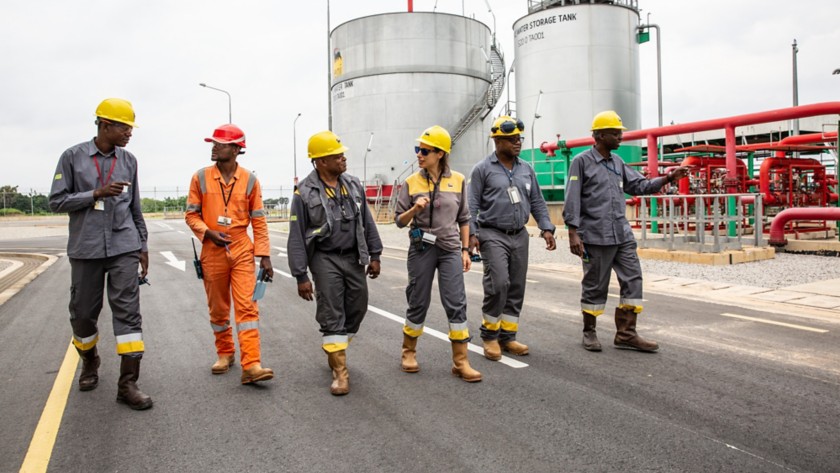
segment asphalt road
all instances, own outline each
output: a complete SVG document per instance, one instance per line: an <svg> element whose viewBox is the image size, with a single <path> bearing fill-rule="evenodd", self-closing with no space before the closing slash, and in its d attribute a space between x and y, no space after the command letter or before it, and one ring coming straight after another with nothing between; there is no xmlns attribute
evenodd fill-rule
<svg viewBox="0 0 840 473"><path fill-rule="evenodd" d="M102 364L98 389L84 393L77 390L74 378L49 463L49 471L191 471L420 472L434 471L495 472L727 471L750 472L797 471L840 471L840 320L784 315L648 294L638 331L660 343L661 351L653 355L612 349L613 319L607 313L599 319L603 353L589 353L580 348L579 282L550 271L531 270L519 340L531 345L531 355L514 360L528 365L518 368L470 353L472 365L484 375L482 383L468 384L452 376L449 342L434 337L429 329L447 333L445 317L436 291L424 334L418 345L419 374L400 372L401 315L405 309L405 251L385 250L380 278L369 282L371 310L347 353L352 393L339 399L329 394L330 375L314 316L315 304L298 298L293 280L277 274L261 305L262 365L275 369L275 380L255 387L240 385L238 366L222 377L209 374L215 355L202 284L192 273L190 235L182 221L150 221L151 286L141 287L146 349L139 386L154 398L155 408L137 413L115 402L118 364L107 303L100 320ZM19 471L71 338L68 316L69 264L64 256L0 308L0 359L5 360L0 387L0 471ZM466 275L470 331L480 347L481 265ZM0 241L0 248L61 254L65 237ZM288 273L284 234L272 232L274 269ZM720 314L733 314L827 332L756 322ZM186 265L167 264L166 251ZM609 311L619 299L610 296Z"/></svg>

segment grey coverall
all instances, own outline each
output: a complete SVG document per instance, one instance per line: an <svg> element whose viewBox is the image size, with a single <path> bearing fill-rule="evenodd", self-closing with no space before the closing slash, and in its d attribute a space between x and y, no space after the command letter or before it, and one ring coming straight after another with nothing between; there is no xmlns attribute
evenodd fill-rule
<svg viewBox="0 0 840 473"><path fill-rule="evenodd" d="M529 236L524 227L532 214L540 229L554 233L555 227L550 220L547 206L539 187L534 170L527 162L516 157L512 170L508 171L498 159L494 152L474 166L469 183L469 206L471 215L470 232L478 237L484 268L483 284L484 288L483 319L481 330L482 339L490 340L497 339L503 344L515 340L524 297L528 263ZM510 188L516 188L520 203L513 204Z"/></svg>
<svg viewBox="0 0 840 473"><path fill-rule="evenodd" d="M435 271L438 271L438 284L441 300L449 322L449 337L451 341L467 342L471 339L467 324L467 306L464 284L460 227L469 224L469 212L466 200L466 179L462 174L452 171L447 167L441 175L438 184L433 183L424 168L409 176L400 190L395 213L396 224L400 227L399 215L409 210L420 196L429 198L429 204L414 216L411 227L436 236L434 245L414 242L410 244L407 263L409 281L406 289L407 307L405 324L403 330L405 334L416 338L422 334L425 320L430 303Z"/></svg>
<svg viewBox="0 0 840 473"><path fill-rule="evenodd" d="M368 292L365 269L371 260L378 261L383 249L376 225L368 208L360 181L355 177L343 173L339 178L339 186L334 189L323 184L316 170L314 170L300 182L293 198L291 212L290 231L287 248L290 273L301 283L309 281L307 268L312 272L316 297L316 317L323 335L322 348L329 353L345 350L350 340L357 332L367 312Z"/></svg>
<svg viewBox="0 0 840 473"><path fill-rule="evenodd" d="M565 193L564 219L567 226L577 229L577 233L584 245L589 261L583 260L584 277L582 283L581 308L583 312L596 316L603 314L607 300L611 269L615 270L620 284L620 295L619 308L633 310L637 313L642 312L642 273L636 249L637 245L625 212L625 194L636 195L657 193L667 181L667 177L660 177L649 180L633 168L625 164L617 154L611 153L611 158L604 158L594 147L575 157L571 163Z"/></svg>
<svg viewBox="0 0 840 473"><path fill-rule="evenodd" d="M107 285L109 303L113 316L113 328L116 339L116 350L119 355L141 356L144 351L140 313L138 268L141 251L147 252L147 230L142 213L137 175L138 171L136 158L123 148L117 147L107 155L101 152L92 140L71 147L61 155L55 172L49 197L49 204L52 212L67 212L69 216L69 232L67 254L71 265L70 320L73 331L73 344L82 353L95 347L99 338L97 324L103 301L104 286ZM94 190L109 183L121 181L132 183L120 196L103 198L104 206L102 210L95 209Z"/></svg>

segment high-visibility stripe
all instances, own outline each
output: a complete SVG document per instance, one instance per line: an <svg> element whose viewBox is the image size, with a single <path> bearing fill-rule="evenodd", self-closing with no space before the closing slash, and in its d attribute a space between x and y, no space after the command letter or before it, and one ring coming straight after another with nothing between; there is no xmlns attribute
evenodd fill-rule
<svg viewBox="0 0 840 473"><path fill-rule="evenodd" d="M116 346L117 354L121 355L133 353L144 353L144 343L142 339L142 333L134 333L130 334L116 336Z"/></svg>
<svg viewBox="0 0 840 473"><path fill-rule="evenodd" d="M203 168L197 172L198 179L200 188L202 195L207 193L205 175L205 169L207 168Z"/></svg>
<svg viewBox="0 0 840 473"><path fill-rule="evenodd" d="M349 344L349 339L347 335L330 335L322 337L322 349L328 353L331 353L339 351L346 350Z"/></svg>
<svg viewBox="0 0 840 473"><path fill-rule="evenodd" d="M412 324L406 320L403 330L404 334L405 334L411 337L416 338L422 335L424 326L420 325Z"/></svg>
<svg viewBox="0 0 840 473"><path fill-rule="evenodd" d="M221 332L225 331L229 328L229 324L219 325L217 325L212 323L210 324L214 332Z"/></svg>
<svg viewBox="0 0 840 473"><path fill-rule="evenodd" d="M483 314L483 319L482 324L485 329L492 331L497 331L501 329L500 317L494 317L487 314Z"/></svg>
<svg viewBox="0 0 840 473"><path fill-rule="evenodd" d="M598 317L597 316L603 314L605 308L605 304L581 304L581 308L582 312Z"/></svg>
<svg viewBox="0 0 840 473"><path fill-rule="evenodd" d="M263 209L257 209L259 210L254 210L250 212L250 217L253 218L265 217L267 212Z"/></svg>
<svg viewBox="0 0 840 473"><path fill-rule="evenodd" d="M518 316L508 315L503 315L501 319L501 329L510 332L518 332Z"/></svg>
<svg viewBox="0 0 840 473"><path fill-rule="evenodd" d="M469 332L468 327L466 322L462 323L449 323L449 336L450 340L456 340L460 341L469 339Z"/></svg>
<svg viewBox="0 0 840 473"><path fill-rule="evenodd" d="M643 308L642 303L643 299L628 299L620 298L619 305L619 309L628 310L633 310L637 314L642 312Z"/></svg>
<svg viewBox="0 0 840 473"><path fill-rule="evenodd" d="M249 176L248 181L246 188L246 195L250 196L256 182L256 175L251 172L249 172Z"/></svg>
<svg viewBox="0 0 840 473"><path fill-rule="evenodd" d="M257 321L250 321L248 322L244 322L236 325L237 331L237 332L241 332L246 330L257 329L259 328L259 322Z"/></svg>
<svg viewBox="0 0 840 473"><path fill-rule="evenodd" d="M81 338L74 335L73 338L73 343L76 348L81 351L86 351L92 349L97 344L98 340L98 332L93 335L86 337Z"/></svg>
<svg viewBox="0 0 840 473"><path fill-rule="evenodd" d="M188 204L187 207L187 211L190 212L196 212L200 213L202 208L200 204Z"/></svg>

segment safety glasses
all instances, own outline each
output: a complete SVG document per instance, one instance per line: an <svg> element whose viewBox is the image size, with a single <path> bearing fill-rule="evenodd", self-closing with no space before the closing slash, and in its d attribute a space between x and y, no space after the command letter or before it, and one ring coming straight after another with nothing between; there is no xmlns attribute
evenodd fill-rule
<svg viewBox="0 0 840 473"><path fill-rule="evenodd" d="M500 129L502 133L508 134L512 133L518 129L521 134L525 131L525 126L523 122L518 118L515 122L510 120L505 121L501 123L498 127L491 128L491 132L496 134Z"/></svg>
<svg viewBox="0 0 840 473"><path fill-rule="evenodd" d="M418 146L414 146L415 154L420 154L425 157L429 155L429 153L438 151L435 149L430 149L422 148Z"/></svg>

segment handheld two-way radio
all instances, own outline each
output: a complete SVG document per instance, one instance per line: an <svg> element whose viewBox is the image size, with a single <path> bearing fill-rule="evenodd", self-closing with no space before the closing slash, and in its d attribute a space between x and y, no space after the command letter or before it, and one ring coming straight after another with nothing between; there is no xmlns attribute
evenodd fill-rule
<svg viewBox="0 0 840 473"><path fill-rule="evenodd" d="M198 279L203 279L203 272L201 262L197 254L195 244L195 240L191 238L191 240L194 252L194 265L196 273Z"/></svg>

